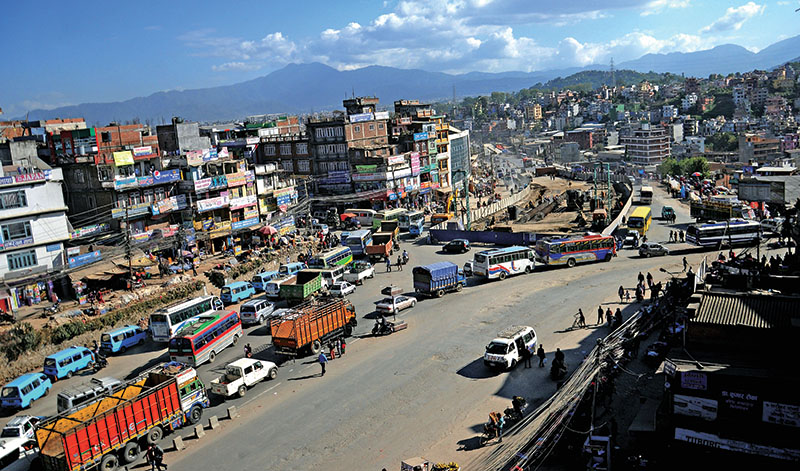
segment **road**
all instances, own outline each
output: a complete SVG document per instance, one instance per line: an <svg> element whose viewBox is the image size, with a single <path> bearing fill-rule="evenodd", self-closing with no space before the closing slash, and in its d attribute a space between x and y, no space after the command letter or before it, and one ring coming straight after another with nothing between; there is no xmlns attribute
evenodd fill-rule
<svg viewBox="0 0 800 471"><path fill-rule="evenodd" d="M641 259L633 250L624 250L611 262L580 265L574 268L542 269L499 282L472 282L461 294L452 293L438 299L425 299L399 316L409 322L409 329L379 339L369 336L375 302L382 297L378 291L390 283L411 291L411 266L446 259L462 265L473 254L451 255L439 254L439 246L423 245L421 240L402 244L411 253L411 264L402 272L385 273L381 265L376 276L350 296L361 321L344 357L329 362L326 377L319 377L320 366L311 357L282 363L276 380L257 385L244 397L221 402L217 397L206 414L224 417L227 405L236 405L242 412L241 419L221 422L222 427L198 441L189 441L187 450L166 455L171 470L222 469L235 459L238 469L396 469L401 458L423 455L438 461L468 462L487 449L474 449L476 433L490 411L508 407L512 395L522 395L534 404L550 395L556 388L543 369L519 369L501 373L489 371L482 364L483 347L502 329L513 324L532 325L550 357L557 346L566 353L568 365L575 366L608 328L568 329L579 306L591 325L598 305L616 308L618 286L634 289L637 273L650 271L658 281L666 277L657 270L662 266L673 272L681 270L681 256ZM112 358L110 366L97 375L123 377L166 359L165 350L149 345ZM255 346L270 343L265 327L248 329L240 344L219 354L215 363L198 369L205 383L221 373L226 363L241 356L241 345L248 342ZM677 227L690 222L688 209L668 198L664 192L657 189L652 214L660 215L661 204L670 204L677 210ZM46 416L55 412L55 393L35 403L29 413ZM670 227L655 219L648 235L650 241L667 241ZM56 383L53 393L87 379L78 377ZM695 266L703 256L699 253L687 257ZM270 348L256 356L273 360ZM636 306L625 305L623 313L630 316Z"/></svg>

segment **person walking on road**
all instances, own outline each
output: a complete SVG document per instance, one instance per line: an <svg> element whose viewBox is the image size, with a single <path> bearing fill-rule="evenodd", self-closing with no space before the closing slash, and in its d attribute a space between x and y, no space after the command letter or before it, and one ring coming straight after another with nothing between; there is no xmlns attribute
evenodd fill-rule
<svg viewBox="0 0 800 471"><path fill-rule="evenodd" d="M341 357L342 353L342 341L341 339L337 339L335 343L336 349L337 354Z"/></svg>
<svg viewBox="0 0 800 471"><path fill-rule="evenodd" d="M626 303L630 303L631 299L630 291L628 290L626 290L625 293L625 299Z"/></svg>
<svg viewBox="0 0 800 471"><path fill-rule="evenodd" d="M321 372L320 376L324 376L326 371L326 365L328 361L327 357L326 357L324 352L320 352L320 354L318 358L318 360L321 366Z"/></svg>
<svg viewBox="0 0 800 471"><path fill-rule="evenodd" d="M652 288L653 282L653 277L649 271L647 274L647 284L648 288Z"/></svg>
<svg viewBox="0 0 800 471"><path fill-rule="evenodd" d="M148 448L146 453L146 457L147 461L151 464L151 471L162 471L167 469L167 465L163 463L163 457L164 453L163 449L159 446L155 444L150 444Z"/></svg>
<svg viewBox="0 0 800 471"><path fill-rule="evenodd" d="M688 262L685 256L684 256L682 260L683 266L683 270L681 271L685 272L687 271L688 263Z"/></svg>
<svg viewBox="0 0 800 471"><path fill-rule="evenodd" d="M597 313L598 312L597 320L596 324L602 324L604 319L604 312L601 305L600 307L599 305Z"/></svg>
<svg viewBox="0 0 800 471"><path fill-rule="evenodd" d="M391 272L392 271L392 267L391 260L387 257L385 258L386 266L386 270L387 272Z"/></svg>
<svg viewBox="0 0 800 471"><path fill-rule="evenodd" d="M644 282L645 278L641 271L639 273L637 279L640 284Z"/></svg>
<svg viewBox="0 0 800 471"><path fill-rule="evenodd" d="M532 354L527 347L526 347L522 349L522 353L523 359L525 366L525 368L531 368L531 362Z"/></svg>
<svg viewBox="0 0 800 471"><path fill-rule="evenodd" d="M586 326L585 317L582 311L583 310L579 308L577 315L576 313L578 323L578 327L585 328Z"/></svg>
<svg viewBox="0 0 800 471"><path fill-rule="evenodd" d="M605 313L606 319L607 322L609 327L612 325L612 316L613 316L612 312L610 308L608 308Z"/></svg>
<svg viewBox="0 0 800 471"><path fill-rule="evenodd" d="M397 265L398 271L402 271L403 270L402 261L402 256L400 255L398 255L397 260Z"/></svg>
<svg viewBox="0 0 800 471"><path fill-rule="evenodd" d="M618 295L620 299L620 303L622 303L624 298L625 292L624 286L620 285L618 291Z"/></svg>
<svg viewBox="0 0 800 471"><path fill-rule="evenodd" d="M346 340L347 339L343 338L341 340L341 355L343 356L346 352Z"/></svg>
<svg viewBox="0 0 800 471"><path fill-rule="evenodd" d="M543 367L545 366L546 356L544 348L543 350L543 345L540 344L537 351L537 355L539 359L539 367Z"/></svg>

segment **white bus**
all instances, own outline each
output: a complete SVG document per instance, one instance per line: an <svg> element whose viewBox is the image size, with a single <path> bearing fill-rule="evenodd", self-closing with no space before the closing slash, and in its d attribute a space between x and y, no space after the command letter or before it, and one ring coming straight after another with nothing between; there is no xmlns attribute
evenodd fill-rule
<svg viewBox="0 0 800 471"><path fill-rule="evenodd" d="M375 216L376 211L369 209L345 209L344 213L354 214L357 220L361 223L362 227L367 228L371 228L373 225L373 220Z"/></svg>
<svg viewBox="0 0 800 471"><path fill-rule="evenodd" d="M480 276L489 279L498 278L502 280L508 276L523 273L531 273L535 267L535 257L533 249L527 247L515 246L493 250L482 251L474 255L473 275Z"/></svg>
<svg viewBox="0 0 800 471"><path fill-rule="evenodd" d="M423 211L410 211L405 214L400 215L398 219L400 231L409 232L418 235L422 232L422 228L424 225L425 216Z"/></svg>
<svg viewBox="0 0 800 471"><path fill-rule="evenodd" d="M639 203L643 205L649 205L652 203L653 193L653 188L649 186L642 186L640 190L640 194Z"/></svg>
<svg viewBox="0 0 800 471"><path fill-rule="evenodd" d="M372 243L372 233L370 229L361 229L350 233L346 240L343 241L343 245L349 247L354 257L365 255L365 248Z"/></svg>
<svg viewBox="0 0 800 471"><path fill-rule="evenodd" d="M202 315L210 313L214 311L223 309L223 304L217 296L202 296L164 308L155 311L150 317L150 332L154 341L159 342L167 342L174 337L175 333L187 324L194 321Z"/></svg>
<svg viewBox="0 0 800 471"><path fill-rule="evenodd" d="M762 236L761 224L757 221L740 219L730 219L729 221L696 225L691 225L687 228L686 235L686 242L694 245L703 246L742 245L754 244L759 242Z"/></svg>

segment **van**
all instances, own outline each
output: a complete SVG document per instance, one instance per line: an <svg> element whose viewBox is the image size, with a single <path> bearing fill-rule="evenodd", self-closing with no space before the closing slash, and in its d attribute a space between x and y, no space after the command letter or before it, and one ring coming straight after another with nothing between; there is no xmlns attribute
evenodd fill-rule
<svg viewBox="0 0 800 471"><path fill-rule="evenodd" d="M94 355L88 348L83 347L74 346L55 353L45 358L44 365L44 373L54 380L65 378L70 378L75 372L94 365Z"/></svg>
<svg viewBox="0 0 800 471"><path fill-rule="evenodd" d="M280 286L285 282L291 278L291 276L282 276L272 280L268 282L265 288L265 293L268 298L278 298L280 295Z"/></svg>
<svg viewBox="0 0 800 471"><path fill-rule="evenodd" d="M131 325L127 325L120 328L102 334L100 346L101 350L112 353L124 353L128 348L145 343L148 334L138 326Z"/></svg>
<svg viewBox="0 0 800 471"><path fill-rule="evenodd" d="M106 377L102 378L92 378L89 382L74 386L68 387L57 395L57 409L58 413L71 409L78 406L90 403L106 394L111 394L124 385L122 381L112 377Z"/></svg>
<svg viewBox="0 0 800 471"><path fill-rule="evenodd" d="M278 272L280 276L292 276L298 273L299 271L307 268L307 264L300 262L292 262L294 263L282 264L279 268Z"/></svg>
<svg viewBox="0 0 800 471"><path fill-rule="evenodd" d="M251 279L251 283L256 291L257 292L264 292L267 283L278 276L278 271L266 271L257 274Z"/></svg>
<svg viewBox="0 0 800 471"><path fill-rule="evenodd" d="M375 217L376 211L369 209L347 209L343 212L353 214L363 227L367 228L372 227L373 223L373 218Z"/></svg>
<svg viewBox="0 0 800 471"><path fill-rule="evenodd" d="M255 290L250 282L239 281L226 284L221 290L220 298L224 304L233 304L245 299L249 298L255 294Z"/></svg>
<svg viewBox="0 0 800 471"><path fill-rule="evenodd" d="M270 317L274 310L274 304L263 298L258 298L245 302L240 308L240 315L242 324L256 324L263 325Z"/></svg>
<svg viewBox="0 0 800 471"><path fill-rule="evenodd" d="M325 269L308 269L305 271L312 271L321 274L323 283L326 289L331 287L334 283L339 281L343 281L344 273L346 273L348 267L341 265Z"/></svg>
<svg viewBox="0 0 800 471"><path fill-rule="evenodd" d="M328 234L330 230L328 225L323 223L312 223L311 229L315 232L320 232L324 235L328 235Z"/></svg>
<svg viewBox="0 0 800 471"><path fill-rule="evenodd" d="M526 348L531 356L535 355L537 344L537 337L533 328L528 326L512 326L502 332L486 346L484 358L484 364L489 367L504 369L512 369L520 362L524 359L523 350Z"/></svg>
<svg viewBox="0 0 800 471"><path fill-rule="evenodd" d="M0 407L12 409L20 409L29 407L35 400L47 395L52 387L52 383L49 377L41 373L29 373L20 376L4 386L0 394Z"/></svg>

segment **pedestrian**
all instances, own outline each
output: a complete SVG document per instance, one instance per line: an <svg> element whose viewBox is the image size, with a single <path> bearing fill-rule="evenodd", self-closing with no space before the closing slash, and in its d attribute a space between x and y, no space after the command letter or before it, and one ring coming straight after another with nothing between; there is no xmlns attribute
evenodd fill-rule
<svg viewBox="0 0 800 471"><path fill-rule="evenodd" d="M502 443L503 433L503 428L505 424L505 417L501 414L497 424L499 438L498 443Z"/></svg>
<svg viewBox="0 0 800 471"><path fill-rule="evenodd" d="M685 231L679 231L680 235L680 238L681 242L685 242Z"/></svg>
<svg viewBox="0 0 800 471"><path fill-rule="evenodd" d="M391 272L392 271L392 267L390 259L387 257L385 258L386 266L386 270L387 272Z"/></svg>
<svg viewBox="0 0 800 471"><path fill-rule="evenodd" d="M197 276L197 272L196 267L193 261L191 263L193 275L194 276L196 277Z"/></svg>
<svg viewBox="0 0 800 471"><path fill-rule="evenodd" d="M336 352L335 348L334 343L330 342L328 343L328 347L330 354L331 360L336 359Z"/></svg>
<svg viewBox="0 0 800 471"><path fill-rule="evenodd" d="M608 308L605 313L607 323L609 327L612 325L612 316L613 316L612 312L610 308Z"/></svg>
<svg viewBox="0 0 800 471"><path fill-rule="evenodd" d="M619 289L618 290L618 294L620 299L620 303L622 303L624 298L625 292L625 291L624 287L620 285Z"/></svg>
<svg viewBox="0 0 800 471"><path fill-rule="evenodd" d="M146 453L146 457L147 461L151 464L151 471L159 471L167 469L167 465L163 463L163 457L164 453L163 449L159 446L155 444L150 444L148 448Z"/></svg>
<svg viewBox="0 0 800 471"><path fill-rule="evenodd" d="M341 339L337 339L335 344L336 346L336 350L338 355L341 357L342 353L342 341Z"/></svg>
<svg viewBox="0 0 800 471"><path fill-rule="evenodd" d="M324 375L326 371L326 364L328 361L327 357L326 357L324 352L320 352L320 354L318 358L318 360L321 366L321 372L320 376L324 376Z"/></svg>
<svg viewBox="0 0 800 471"><path fill-rule="evenodd" d="M647 274L647 282L648 288L652 288L653 282L653 277L649 271Z"/></svg>
<svg viewBox="0 0 800 471"><path fill-rule="evenodd" d="M397 263L398 271L402 271L403 270L402 263L402 256L400 255L398 255L397 259Z"/></svg>
<svg viewBox="0 0 800 471"><path fill-rule="evenodd" d="M525 364L525 368L531 368L531 362L532 354L528 348L524 347L522 350L523 359Z"/></svg>
<svg viewBox="0 0 800 471"><path fill-rule="evenodd" d="M623 320L622 314L620 309L617 309L617 310L614 316L614 328L618 327L622 324Z"/></svg>
<svg viewBox="0 0 800 471"><path fill-rule="evenodd" d="M585 318L584 313L583 315L582 309L579 308L577 315L578 315L578 325L583 328L586 327Z"/></svg>
<svg viewBox="0 0 800 471"><path fill-rule="evenodd" d="M630 303L631 299L630 291L628 290L626 290L625 293L625 299L626 303Z"/></svg>
<svg viewBox="0 0 800 471"><path fill-rule="evenodd" d="M542 344L540 344L537 351L537 356L539 359L539 367L544 367L546 363L546 356L545 351Z"/></svg>
<svg viewBox="0 0 800 471"><path fill-rule="evenodd" d="M598 313L597 322L596 322L598 325L603 323L604 317L604 312L601 305L598 308Z"/></svg>
<svg viewBox="0 0 800 471"><path fill-rule="evenodd" d="M640 273L639 271L637 279L640 284L644 282L645 278L641 271Z"/></svg>
<svg viewBox="0 0 800 471"><path fill-rule="evenodd" d="M674 242L674 233L671 229L670 231L669 236L669 242Z"/></svg>
<svg viewBox="0 0 800 471"><path fill-rule="evenodd" d="M341 340L341 355L343 356L346 352L346 340L347 339L343 338Z"/></svg>
<svg viewBox="0 0 800 471"><path fill-rule="evenodd" d="M683 266L683 272L686 272L688 267L688 262L685 256L684 256L682 260Z"/></svg>

